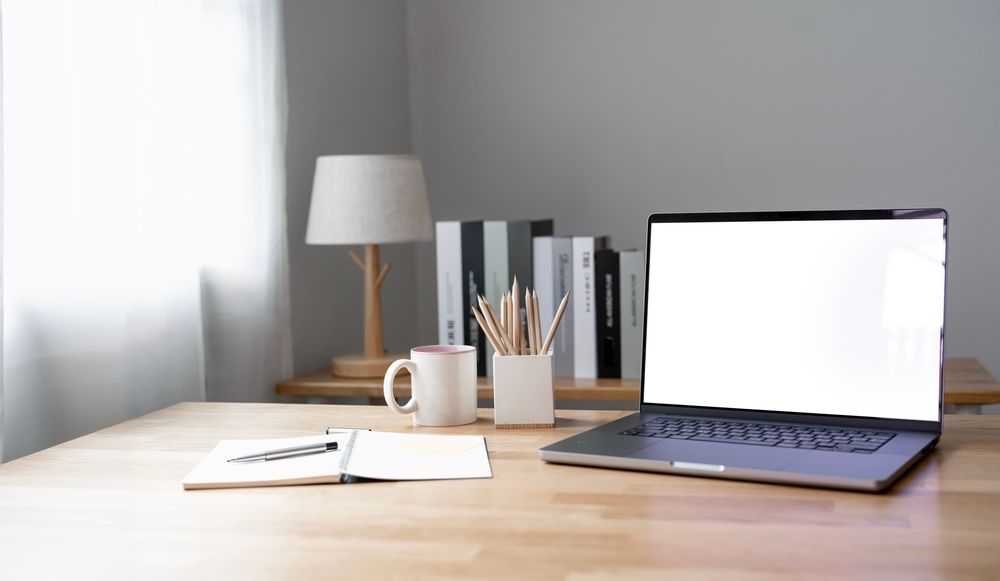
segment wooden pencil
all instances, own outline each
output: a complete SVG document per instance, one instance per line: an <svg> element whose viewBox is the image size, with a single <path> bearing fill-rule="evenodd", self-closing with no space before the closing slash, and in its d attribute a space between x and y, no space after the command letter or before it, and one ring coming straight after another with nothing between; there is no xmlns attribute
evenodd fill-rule
<svg viewBox="0 0 1000 581"><path fill-rule="evenodd" d="M537 331L537 327L536 323L539 315L532 297L532 293L529 291L526 298L527 303L531 306L530 328L531 344L531 349L529 350L529 354L538 356L541 343L543 339Z"/></svg>
<svg viewBox="0 0 1000 581"><path fill-rule="evenodd" d="M542 347L542 352L547 353L555 336L556 332L569 302L570 293L568 291L562 300L558 309L554 317Z"/></svg>
<svg viewBox="0 0 1000 581"><path fill-rule="evenodd" d="M512 346L503 332L499 327L499 322L495 311L491 303L486 299L484 299L485 309L484 315L488 315L488 321L492 321L497 329L497 335L499 338L499 342L504 348L501 354L506 355L513 355Z"/></svg>
<svg viewBox="0 0 1000 581"><path fill-rule="evenodd" d="M538 343L536 355L543 355L546 353L540 349L544 340L542 335L540 315L540 308L539 301L536 290L532 289L532 296L533 308L535 315L535 332L536 340Z"/></svg>
<svg viewBox="0 0 1000 581"><path fill-rule="evenodd" d="M531 302L531 291L524 288L524 304L525 322L527 326L528 344L528 355L535 355L535 349L538 349L538 339L535 338L535 307Z"/></svg>
<svg viewBox="0 0 1000 581"><path fill-rule="evenodd" d="M521 323L519 299L519 287L516 274L513 279L512 292L513 301L512 304L513 330L513 345L515 354L522 354L522 342Z"/></svg>
<svg viewBox="0 0 1000 581"><path fill-rule="evenodd" d="M514 330L513 323L514 325L514 319L510 315L513 304L510 299L510 292L504 294L504 304L507 308L506 318L504 321L504 325L506 325L507 339L509 339L513 336Z"/></svg>
<svg viewBox="0 0 1000 581"><path fill-rule="evenodd" d="M501 308L500 318L501 330L504 335L507 335L508 323L509 319L508 314L508 308L506 291L500 299L500 310Z"/></svg>
<svg viewBox="0 0 1000 581"><path fill-rule="evenodd" d="M497 352L501 352L501 349L488 324L480 313L474 307L470 307L478 323L483 330L487 339Z"/></svg>
<svg viewBox="0 0 1000 581"><path fill-rule="evenodd" d="M494 350L498 353L503 354L506 350L504 347L503 342L498 335L496 326L490 317L490 313L486 308L483 297L477 295L476 299L479 303L479 310L478 314L482 316L483 331L487 333Z"/></svg>

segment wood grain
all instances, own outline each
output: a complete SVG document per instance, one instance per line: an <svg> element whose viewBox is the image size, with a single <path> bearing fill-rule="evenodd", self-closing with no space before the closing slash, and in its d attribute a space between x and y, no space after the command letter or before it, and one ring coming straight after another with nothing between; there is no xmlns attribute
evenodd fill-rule
<svg viewBox="0 0 1000 581"><path fill-rule="evenodd" d="M944 375L945 391L945 403L952 405L979 405L1000 403L1000 383L974 358L948 358L946 362ZM277 385L276 393L280 395L327 397L364 396L380 398L382 393L381 378L370 380L335 377L325 370L281 382ZM639 380L556 378L554 387L556 400L574 400L639 401ZM479 378L479 399L492 399L492 385L489 378ZM409 397L409 378L399 377L396 384L400 397Z"/></svg>
<svg viewBox="0 0 1000 581"><path fill-rule="evenodd" d="M491 410L480 410L478 423L456 428L421 428L382 407L274 404L182 403L0 466L0 576L4 578L196 579L455 578L743 578L995 578L1000 564L1000 416L947 416L941 446L888 493L877 495L545 464L537 458L537 448L624 414L611 411L558 411L555 430L494 430ZM484 480L362 484L228 490L183 491L179 479L221 439L309 435L335 425L420 433L485 434L495 478Z"/></svg>

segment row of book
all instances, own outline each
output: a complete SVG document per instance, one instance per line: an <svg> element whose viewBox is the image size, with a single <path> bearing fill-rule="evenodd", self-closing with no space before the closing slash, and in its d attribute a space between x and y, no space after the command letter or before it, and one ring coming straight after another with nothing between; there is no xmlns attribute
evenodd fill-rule
<svg viewBox="0 0 1000 581"><path fill-rule="evenodd" d="M617 251L611 249L609 236L555 236L553 219L535 220L442 221L436 223L436 246L439 342L443 344L467 344L477 348L479 375L492 375L492 349L475 319L472 308L477 306L477 295L483 295L496 306L516 275L520 288L534 289L539 298L539 309L543 329L551 322L564 295L570 291L571 301L552 346L555 376L561 377L596 378L638 378L640 373L644 283L644 256L639 250Z"/></svg>

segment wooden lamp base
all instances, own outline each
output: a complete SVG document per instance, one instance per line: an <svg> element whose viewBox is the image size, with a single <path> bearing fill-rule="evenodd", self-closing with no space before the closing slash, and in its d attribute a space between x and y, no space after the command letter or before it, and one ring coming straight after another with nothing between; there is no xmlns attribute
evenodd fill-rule
<svg viewBox="0 0 1000 581"><path fill-rule="evenodd" d="M385 354L381 356L371 357L361 354L353 354L334 357L331 361L331 372L333 376L352 378L379 378L383 377L390 364L397 359L404 359L409 356L403 352L394 354ZM407 371L403 368L400 373Z"/></svg>
<svg viewBox="0 0 1000 581"><path fill-rule="evenodd" d="M364 272L364 353L344 355L333 357L331 361L331 371L333 376L349 378L381 378L394 360L407 358L409 354L401 353L387 354L384 346L382 324L382 314L380 289L389 271L389 263L381 264L378 244L366 244L364 261L352 250L348 253L356 265Z"/></svg>

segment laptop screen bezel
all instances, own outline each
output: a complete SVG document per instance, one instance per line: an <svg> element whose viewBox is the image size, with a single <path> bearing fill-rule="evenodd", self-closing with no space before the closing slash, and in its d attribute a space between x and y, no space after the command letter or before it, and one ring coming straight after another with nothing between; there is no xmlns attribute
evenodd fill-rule
<svg viewBox="0 0 1000 581"><path fill-rule="evenodd" d="M947 245L948 213L942 208L918 208L910 209L823 210L680 213L652 213L647 219L645 295L643 310L643 333L640 384L640 412L725 418L737 417L748 420L837 425L850 427L941 432L943 412L943 382L945 351L944 315L942 315L942 328L938 382L938 420L934 421L778 411L650 403L646 401L646 352L648 325L648 307L650 300L649 278L651 256L650 249L652 225L660 223L775 221L864 220L911 219L943 219L943 236L945 244L945 271L947 271ZM947 295L947 282L945 282L945 298Z"/></svg>

